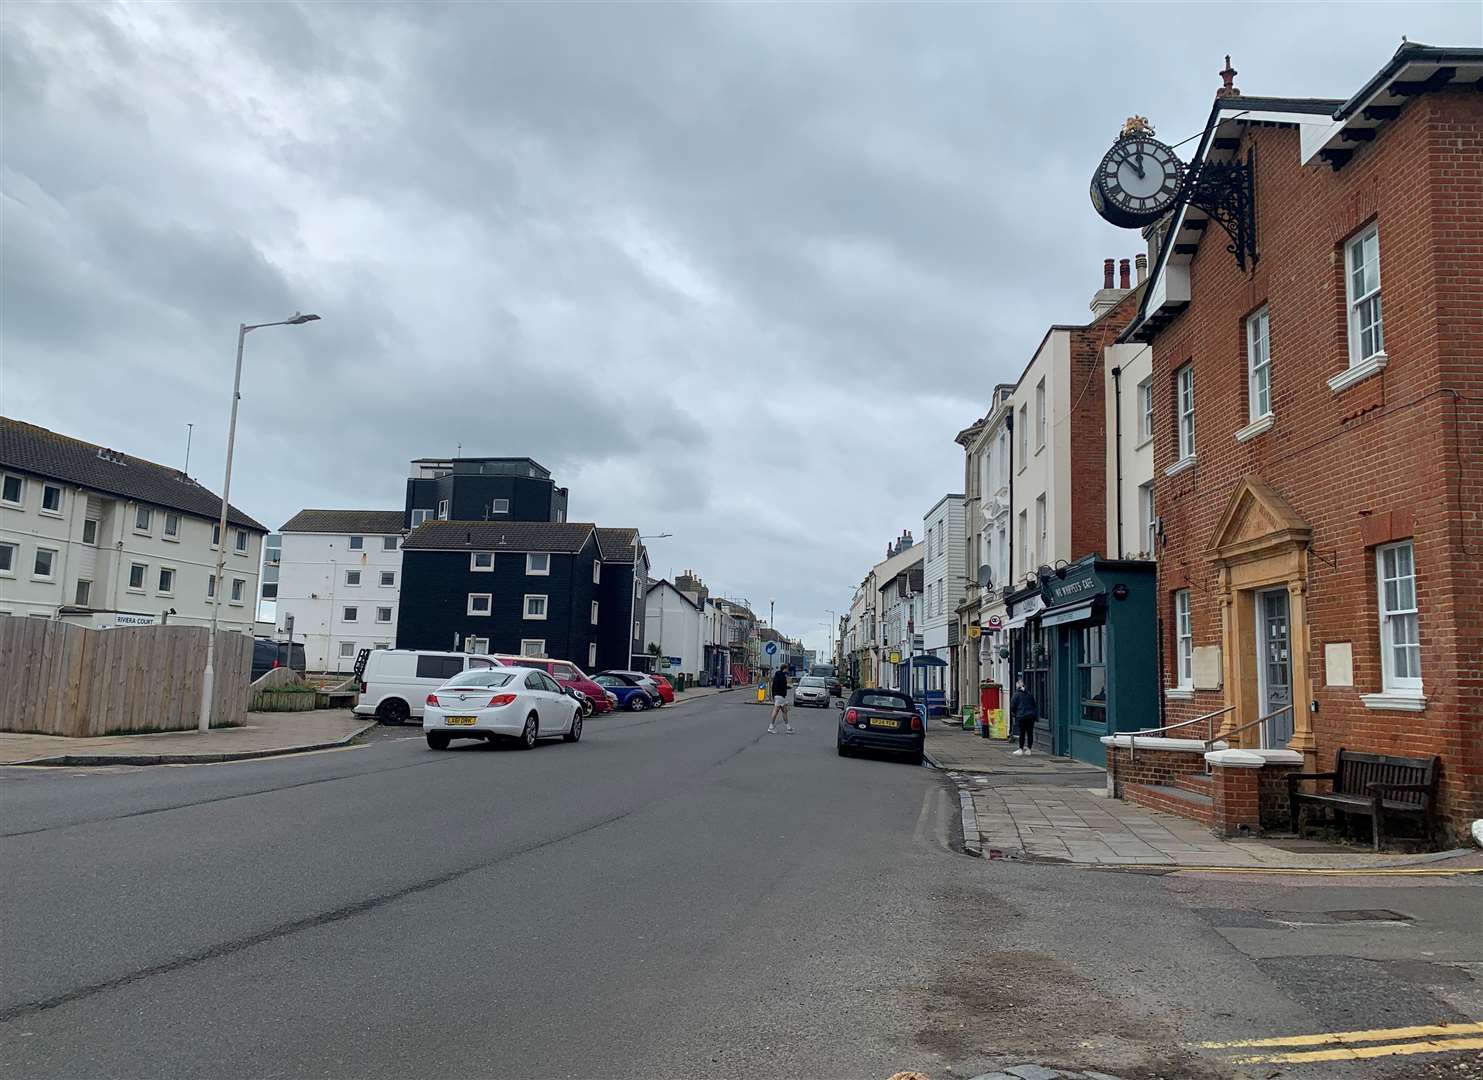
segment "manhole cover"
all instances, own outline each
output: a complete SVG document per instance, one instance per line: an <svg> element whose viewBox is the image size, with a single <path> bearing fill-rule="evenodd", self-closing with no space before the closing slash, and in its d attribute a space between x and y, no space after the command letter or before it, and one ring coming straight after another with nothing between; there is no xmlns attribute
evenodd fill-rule
<svg viewBox="0 0 1483 1080"><path fill-rule="evenodd" d="M1337 921L1409 921L1410 917L1398 912L1386 909L1358 909L1356 910L1346 910L1332 911L1325 913Z"/></svg>

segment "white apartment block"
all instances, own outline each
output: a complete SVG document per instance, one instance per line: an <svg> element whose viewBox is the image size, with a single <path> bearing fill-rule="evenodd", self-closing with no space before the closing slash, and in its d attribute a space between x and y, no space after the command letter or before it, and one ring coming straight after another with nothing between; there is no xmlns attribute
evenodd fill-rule
<svg viewBox="0 0 1483 1080"><path fill-rule="evenodd" d="M0 417L0 615L58 618L98 628L162 623L208 626L215 600L219 497L180 471L18 421ZM265 527L233 507L229 511L219 624L224 630L254 632L259 569Z"/></svg>
<svg viewBox="0 0 1483 1080"><path fill-rule="evenodd" d="M279 636L285 634L288 616L293 616L292 640L304 643L306 668L312 671L351 672L360 649L390 649L395 643L402 565L402 511L305 509L299 512L279 530L282 537L277 587L276 619Z"/></svg>

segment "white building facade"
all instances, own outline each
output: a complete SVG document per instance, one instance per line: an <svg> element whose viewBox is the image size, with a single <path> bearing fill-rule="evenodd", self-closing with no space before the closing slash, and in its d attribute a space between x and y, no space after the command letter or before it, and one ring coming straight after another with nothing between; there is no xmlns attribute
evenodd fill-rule
<svg viewBox="0 0 1483 1080"><path fill-rule="evenodd" d="M705 629L701 606L667 580L660 580L648 585L644 609L646 645L658 644L661 657L656 666L660 672L669 675L682 673L696 681L705 666Z"/></svg>
<svg viewBox="0 0 1483 1080"><path fill-rule="evenodd" d="M1154 560L1156 556L1157 509L1154 500L1154 424L1160 398L1153 385L1152 348L1142 344L1110 345L1104 352L1106 420L1107 532L1106 553L1109 558Z"/></svg>
<svg viewBox="0 0 1483 1080"><path fill-rule="evenodd" d="M209 626L216 595L220 498L177 470L7 418L0 418L0 615L60 618L98 628L163 623ZM266 528L234 508L229 509L219 624L224 630L254 632L259 568Z"/></svg>
<svg viewBox="0 0 1483 1080"><path fill-rule="evenodd" d="M965 549L964 494L947 494L924 514L923 613L918 632L922 635L924 655L943 662L942 668L934 665L926 670L925 688L941 695L944 703L956 696L950 691L956 684L954 668L956 651L951 648L956 636L950 630L957 618L957 609L963 598L968 575Z"/></svg>
<svg viewBox="0 0 1483 1080"><path fill-rule="evenodd" d="M402 511L360 510L302 510L283 526L276 599L277 631L282 638L292 617L292 640L304 643L306 667L312 671L351 672L360 649L390 649L395 644L402 569Z"/></svg>

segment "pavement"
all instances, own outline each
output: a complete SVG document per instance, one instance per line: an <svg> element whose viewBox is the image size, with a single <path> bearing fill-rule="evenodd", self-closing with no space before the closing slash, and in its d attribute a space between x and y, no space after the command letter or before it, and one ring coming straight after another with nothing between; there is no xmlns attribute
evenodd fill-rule
<svg viewBox="0 0 1483 1080"><path fill-rule="evenodd" d="M213 729L204 734L194 731L74 738L27 733L0 733L0 765L50 765L57 766L186 764L240 760L318 750L344 745L375 725L375 721L355 716L343 708L286 713L280 712L248 713L245 726Z"/></svg>
<svg viewBox="0 0 1483 1080"><path fill-rule="evenodd" d="M1080 762L1037 752L1027 756L1015 756L1010 741L987 739L936 720L928 731L927 754L959 787L968 846L992 858L1017 858L1087 865L1244 868L1275 870L1362 870L1384 868L1476 871L1483 863L1483 855L1467 851L1410 854L1386 853L1321 841L1277 837L1222 839L1197 822L1107 796L1105 770Z"/></svg>
<svg viewBox="0 0 1483 1080"><path fill-rule="evenodd" d="M762 712L734 693L657 711L600 717L575 745L553 740L529 752L462 742L433 752L415 729L379 728L335 751L177 768L0 768L0 1072L19 1077L559 1078L880 1078L909 1070L937 1080L1052 1074L1130 1080L1384 1080L1480 1077L1467 1026L1483 1021L1482 881L1467 878L1293 879L1183 872L1163 875L963 856L957 788L941 770L834 753L834 712L795 713L796 735L767 734ZM1363 1059L1304 1058L1365 1052Z"/></svg>

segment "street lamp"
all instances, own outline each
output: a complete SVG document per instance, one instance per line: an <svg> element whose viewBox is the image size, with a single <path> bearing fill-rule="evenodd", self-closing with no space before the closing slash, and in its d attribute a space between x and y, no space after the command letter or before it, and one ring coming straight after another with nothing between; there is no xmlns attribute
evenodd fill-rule
<svg viewBox="0 0 1483 1080"><path fill-rule="evenodd" d="M660 602L659 637L659 643L661 658L668 655L664 643L664 619L666 603L665 596L661 594ZM665 532L657 534L638 535L637 540L672 538L673 534ZM656 661L656 668L663 666ZM647 613L646 611L645 623L647 623ZM645 626L645 634L647 634L647 626Z"/></svg>
<svg viewBox="0 0 1483 1080"><path fill-rule="evenodd" d="M227 440L225 469L217 534L217 556L212 608L203 681L198 730L203 733L209 732L213 703L214 681L214 651L221 604L227 537L229 496L244 347L246 334L252 330L274 326L294 326L320 320L320 315L297 313L286 320L261 324L240 324Z"/></svg>

